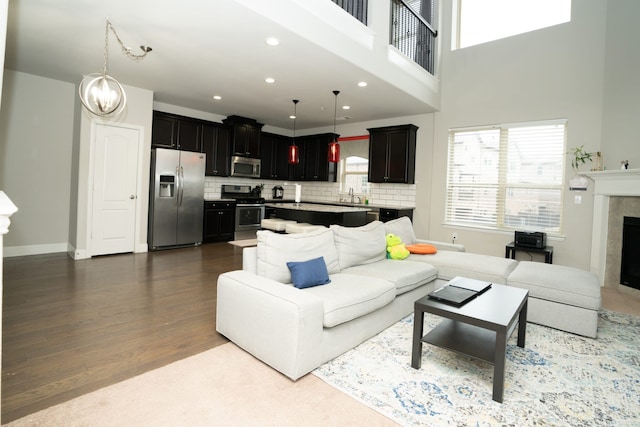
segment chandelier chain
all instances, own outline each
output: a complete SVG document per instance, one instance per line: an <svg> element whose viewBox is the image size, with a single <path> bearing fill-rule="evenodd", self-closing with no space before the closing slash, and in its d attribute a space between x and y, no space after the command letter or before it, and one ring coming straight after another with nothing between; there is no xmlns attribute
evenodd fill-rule
<svg viewBox="0 0 640 427"><path fill-rule="evenodd" d="M135 61L139 61L145 57L151 50L151 48L143 46L140 46L143 51L143 54L136 54L132 53L130 48L126 47L120 38L115 28L107 18L106 22L105 35L104 65L103 72L104 75L108 74L108 59L109 37L109 31L111 31L115 37L123 52L127 57Z"/></svg>

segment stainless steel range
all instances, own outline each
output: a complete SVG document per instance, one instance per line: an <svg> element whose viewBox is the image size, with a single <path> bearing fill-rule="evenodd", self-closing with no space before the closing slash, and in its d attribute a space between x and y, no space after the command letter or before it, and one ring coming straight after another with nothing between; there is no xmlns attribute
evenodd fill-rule
<svg viewBox="0 0 640 427"><path fill-rule="evenodd" d="M261 197L261 187L257 186L253 188L249 185L229 185L223 184L221 188L221 198L226 199L234 199L236 202L236 211L234 240L243 240L256 238L256 231L261 228L261 221L264 217L265 213L264 198Z"/></svg>

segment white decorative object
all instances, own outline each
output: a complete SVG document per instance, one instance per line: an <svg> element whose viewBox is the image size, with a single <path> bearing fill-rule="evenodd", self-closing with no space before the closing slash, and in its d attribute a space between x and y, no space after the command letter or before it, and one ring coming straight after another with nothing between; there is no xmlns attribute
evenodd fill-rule
<svg viewBox="0 0 640 427"><path fill-rule="evenodd" d="M586 191L588 186L588 182L589 182L588 178L582 175L576 175L570 179L569 182L569 189L572 191Z"/></svg>
<svg viewBox="0 0 640 427"><path fill-rule="evenodd" d="M301 199L301 185L299 184L294 184L295 186L295 203L300 203Z"/></svg>

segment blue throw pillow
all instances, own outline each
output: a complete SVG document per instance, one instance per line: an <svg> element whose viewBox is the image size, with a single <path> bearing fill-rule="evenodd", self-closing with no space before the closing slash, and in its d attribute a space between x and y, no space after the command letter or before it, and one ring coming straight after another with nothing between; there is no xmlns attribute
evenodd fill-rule
<svg viewBox="0 0 640 427"><path fill-rule="evenodd" d="M326 264L323 257L317 258L302 262L288 262L286 263L291 273L292 280L295 287L301 289L330 283Z"/></svg>

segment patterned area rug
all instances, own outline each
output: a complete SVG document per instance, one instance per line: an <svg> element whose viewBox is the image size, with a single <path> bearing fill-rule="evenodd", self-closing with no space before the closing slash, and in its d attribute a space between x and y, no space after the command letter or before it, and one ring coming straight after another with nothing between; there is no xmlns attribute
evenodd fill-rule
<svg viewBox="0 0 640 427"><path fill-rule="evenodd" d="M640 426L640 317L602 310L599 315L598 338L594 340L528 323L525 349L516 346L517 328L508 342L505 381L504 402L500 404L492 400L493 365L423 343L422 366L418 371L410 367L413 314L407 317L361 345L317 369L313 373L328 383L404 425L499 426L527 426L532 425L555 426ZM425 313L425 332L436 326L442 318Z"/></svg>

